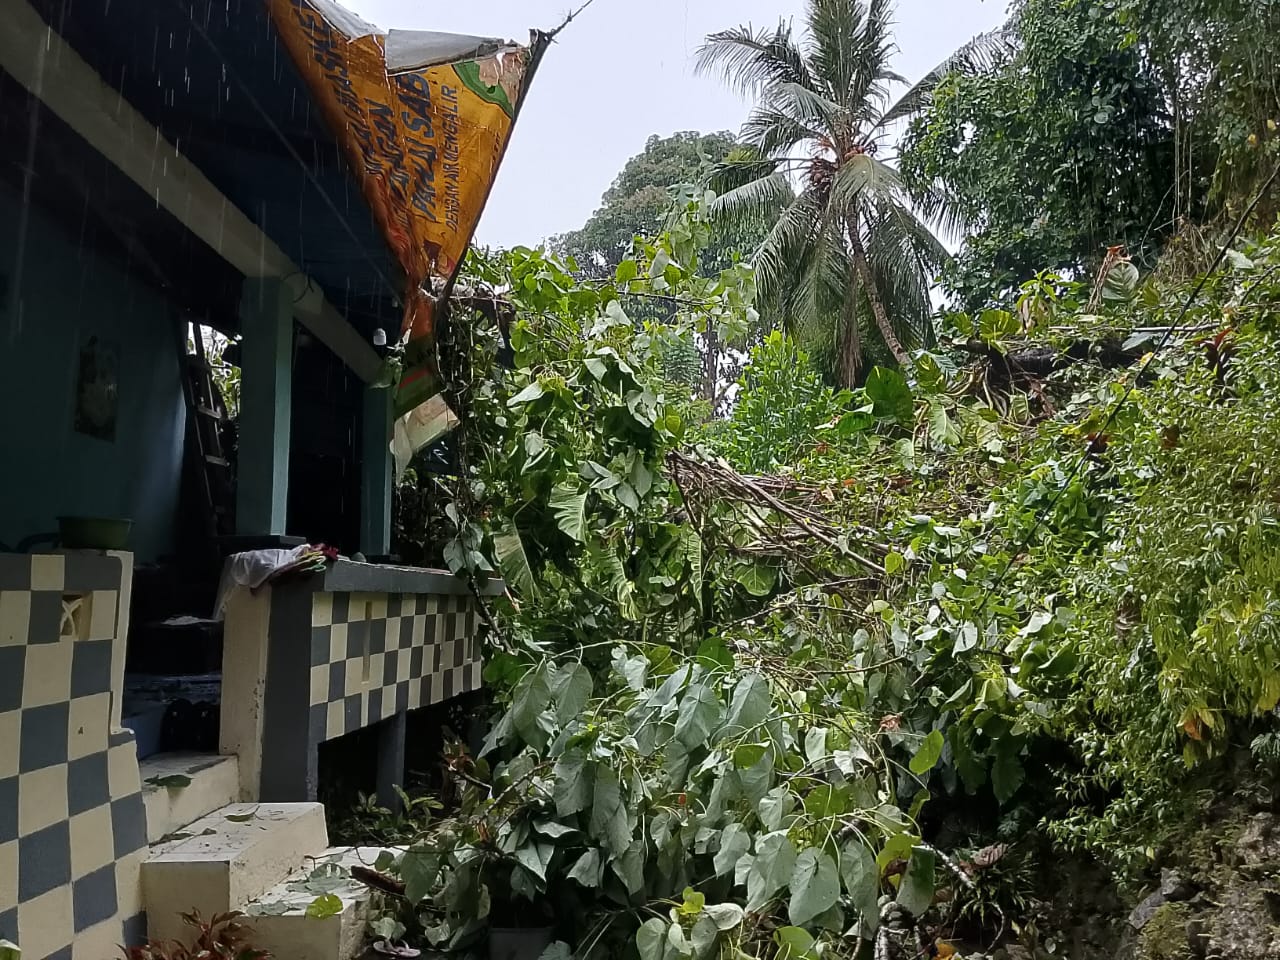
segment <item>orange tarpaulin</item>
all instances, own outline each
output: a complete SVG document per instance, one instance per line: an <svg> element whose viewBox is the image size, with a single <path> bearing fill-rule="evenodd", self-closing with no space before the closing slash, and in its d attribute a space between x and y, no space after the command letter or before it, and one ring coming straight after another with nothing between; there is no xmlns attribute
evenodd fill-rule
<svg viewBox="0 0 1280 960"><path fill-rule="evenodd" d="M407 413L440 391L435 359L433 281L446 292L462 260L492 186L526 88L548 39L535 31L528 47L496 39L417 31L382 32L331 0L267 0L274 23L337 139L380 228L404 274L406 370L396 394L397 414Z"/></svg>

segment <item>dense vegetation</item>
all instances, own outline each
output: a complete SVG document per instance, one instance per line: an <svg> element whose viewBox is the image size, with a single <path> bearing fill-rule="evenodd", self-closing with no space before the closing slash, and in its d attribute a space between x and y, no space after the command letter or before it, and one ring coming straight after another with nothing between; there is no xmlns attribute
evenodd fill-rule
<svg viewBox="0 0 1280 960"><path fill-rule="evenodd" d="M976 46L915 89L911 179L930 186L911 209L889 164L871 158L864 138L885 113L876 85L891 83L877 20L885 5L813 0L809 26L842 12L856 20L798 47L786 30L725 33L714 42L736 74L746 62L791 76L764 78L755 132L747 131L755 174L806 117L821 114L843 139L809 241L838 249L841 296L827 315L829 329L885 330L872 306L879 274L857 264L859 242L873 243L877 216L956 205L974 232L946 269L953 309L929 321L928 335L886 351L881 363L831 364L811 357L805 327L760 323L761 260L723 255L724 211L760 188L672 191L662 228L638 237L590 277L542 249L472 256L466 286L507 312L471 314L463 305L447 324L449 402L460 412L457 479L433 481L445 561L480 578L499 572L509 595L490 608L486 682L494 718L483 746L453 743L441 816L418 816L408 852L378 863L404 887L374 925L384 935L463 950L492 925L554 928L548 958L979 956L1001 943L1054 952L1057 934L1044 904L1054 899L1067 863L1093 864L1130 895L1158 873L1213 799L1280 756L1280 236L1263 159L1271 156L1266 120L1241 146L1227 120L1259 107L1235 72L1210 81L1191 64L1248 59L1250 82L1273 77L1230 3L1208 4L1189 22L1155 2L1021 2L997 47ZM1161 157L1172 109L1213 145L1212 165L1166 200L1185 155ZM738 381L709 404L704 375L688 377L678 357L697 357L709 341L744 352ZM857 48L874 110L826 74L849 63L830 51ZM1196 81L1195 107L1157 86L1161 63ZM1135 226L1174 202L1182 227L1134 235ZM1116 253L1098 269L1095 244L1145 251L1144 269ZM813 168L778 223L793 222L795 205L814 199ZM1066 155L1076 186L1041 166ZM507 337L515 364L498 369Z"/></svg>

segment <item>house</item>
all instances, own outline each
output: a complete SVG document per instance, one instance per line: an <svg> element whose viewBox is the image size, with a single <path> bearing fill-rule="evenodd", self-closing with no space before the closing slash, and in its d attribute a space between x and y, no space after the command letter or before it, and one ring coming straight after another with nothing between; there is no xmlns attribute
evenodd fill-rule
<svg viewBox="0 0 1280 960"><path fill-rule="evenodd" d="M387 242L387 212L368 203L369 186L351 173L351 144L338 141L262 0L220 2L0 0L0 541L0 939L17 943L26 959L103 960L144 937L180 934L179 910L248 909L262 945L283 959L348 957L359 945L367 896L356 884L339 890L344 910L323 920L304 917L296 880L316 863L347 863L367 852L329 849L324 809L317 802L319 751L356 731L375 730L379 788L384 796L403 778L406 715L479 686L479 596L449 574L390 563L392 391L376 386L384 367L379 345L401 329L409 267ZM222 620L213 612L227 556L306 543L384 562L338 559L317 570L229 591ZM69 549L67 517L131 519L127 549ZM234 419L210 390L204 346L234 341L239 406ZM214 727L173 749L173 706L154 696L164 684L208 708ZM332 23L349 17L329 0L289 0L294 11ZM476 58L503 46L463 37Z"/></svg>

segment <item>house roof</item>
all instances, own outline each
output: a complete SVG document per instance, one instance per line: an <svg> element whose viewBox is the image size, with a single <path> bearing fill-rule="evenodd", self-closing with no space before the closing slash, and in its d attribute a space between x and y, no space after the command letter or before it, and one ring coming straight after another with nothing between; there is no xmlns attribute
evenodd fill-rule
<svg viewBox="0 0 1280 960"><path fill-rule="evenodd" d="M214 183L216 187L323 289L329 301L366 335L376 327L398 329L402 312L398 302L396 269L357 186L340 159L338 149L285 50L280 46L262 0L103 0L96 2L32 0L33 6L65 41ZM165 216L139 228L153 232L149 246L167 247ZM233 329L238 321L233 315L209 317L216 326ZM208 258L193 256L187 268L198 272L208 267ZM49 124L50 136L65 135L56 122ZM198 277L184 277L178 284L198 282ZM146 211L135 211L140 222L147 219Z"/></svg>

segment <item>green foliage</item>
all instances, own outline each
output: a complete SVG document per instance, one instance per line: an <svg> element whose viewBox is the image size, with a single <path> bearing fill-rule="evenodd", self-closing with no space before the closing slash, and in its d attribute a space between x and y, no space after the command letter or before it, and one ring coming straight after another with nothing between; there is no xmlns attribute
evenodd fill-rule
<svg viewBox="0 0 1280 960"><path fill-rule="evenodd" d="M939 85L929 109L910 126L902 157L903 177L926 212L941 214L964 235L964 246L944 274L945 287L959 305L971 310L1010 299L1018 286L1044 268L1078 275L1095 273L1109 245L1120 245L1149 268L1173 237L1190 250L1192 267L1203 267L1195 225L1236 218L1280 161L1280 67L1269 40L1280 28L1276 4L1233 0L1117 0L1113 2L1017 0L1006 29L1012 45L1008 52L977 72L954 73ZM1274 188L1258 209L1257 226L1263 230L1275 222L1280 196Z"/></svg>
<svg viewBox="0 0 1280 960"><path fill-rule="evenodd" d="M336 844L396 845L411 840L426 830L434 818L443 808L439 800L427 794L411 796L398 786L397 791L400 802L399 809L394 811L383 806L372 796L360 795L353 807L331 821L330 832Z"/></svg>
<svg viewBox="0 0 1280 960"><path fill-rule="evenodd" d="M194 960L198 958L212 960L270 960L272 954L253 946L250 938L251 930L241 919L245 916L237 910L216 914L206 922L197 910L181 915L183 923L194 931L190 944L177 940L165 941L151 940L142 945L122 949L123 956L128 960Z"/></svg>
<svg viewBox="0 0 1280 960"><path fill-rule="evenodd" d="M870 761L875 732L839 700L768 680L759 672L708 665L658 646L617 647L608 671L595 677L581 666L544 661L531 669L516 686L509 709L494 729L487 747L509 758L496 765L491 789L469 791L462 814L431 831L402 858L398 868L418 909L429 939L438 945L458 946L476 932L487 908L512 898L553 905L556 916L602 901L623 906L673 902L670 920L648 920L634 933L642 957L667 944L682 956L706 956L728 937L741 945L767 937L757 918L782 909L795 927L840 933L861 916L866 936L874 929L878 874L867 866L874 850L891 841L912 845L912 821L884 798L883 768ZM921 913L933 896L932 855L918 847L898 898ZM839 905L843 895L855 905L849 914Z"/></svg>
<svg viewBox="0 0 1280 960"><path fill-rule="evenodd" d="M691 428L664 375L665 344L712 330L729 333L751 323L754 280L739 263L709 278L698 271L710 197L689 193L673 229L639 245L606 282L584 282L543 252L520 249L468 265L481 284L508 292L516 369L490 377L497 336L479 317L470 326L469 378L452 386L468 402L462 435L464 476L446 510L455 535L444 553L460 572L506 571L511 596L495 604L485 680L501 706L481 757L468 770L457 815L430 821L406 855L383 865L407 884L398 924L440 948L470 945L493 915L549 924L581 960L631 950L648 959L848 955L878 927L882 900L908 922L1004 925L1004 912L1027 904L1025 860L978 850L973 877L930 843L931 797L958 814L1000 810L999 840L1017 843L1035 823L1055 842L1140 870L1155 837L1183 812L1189 768L1219 756L1280 702L1280 639L1274 622L1280 569L1274 462L1280 431L1268 408L1280 384L1275 303L1280 302L1280 244L1237 250L1185 320L1193 328L1139 368L1136 353L1177 319L1189 288L1119 274L1092 314L1079 311L1087 289L1043 271L1018 288L1012 305L947 318L964 351L922 353L909 371L873 367L859 389L826 388L795 344L778 333L752 351L725 423ZM623 300L655 294L676 298L682 308L663 324L636 321ZM935 904L949 872L966 892ZM1034 370L1017 359L1041 351L1052 361Z"/></svg>
<svg viewBox="0 0 1280 960"><path fill-rule="evenodd" d="M939 87L927 112L912 123L902 154L903 177L927 210L943 212L964 230L964 247L944 272L944 285L959 305L972 310L1006 299L1038 270L1083 271L1095 270L1110 244L1125 244L1132 255L1149 258L1172 226L1173 139L1165 115L1164 90L1147 69L1116 4L1052 0L1019 0L1013 7L1008 29L1014 46L982 72L950 75Z"/></svg>
<svg viewBox="0 0 1280 960"><path fill-rule="evenodd" d="M847 391L837 392L826 384L805 353L781 332L773 332L752 350L740 380L731 417L711 425L705 435L707 442L739 469L752 473L771 472L780 466L796 464L818 443L838 442L870 426L872 418L864 410L861 424L848 411L852 395Z"/></svg>
<svg viewBox="0 0 1280 960"><path fill-rule="evenodd" d="M668 137L650 136L642 153L631 158L602 197L602 204L579 230L556 236L550 242L551 251L575 264L584 277L602 280L613 279L620 265L631 256L635 238L655 238L665 227L672 211L672 188L700 181L709 166L724 159L736 146L735 136L726 132L706 134L680 132ZM732 265L741 252L752 250L772 221L767 214L759 225L746 224L720 227L702 257L708 271L717 272Z"/></svg>

